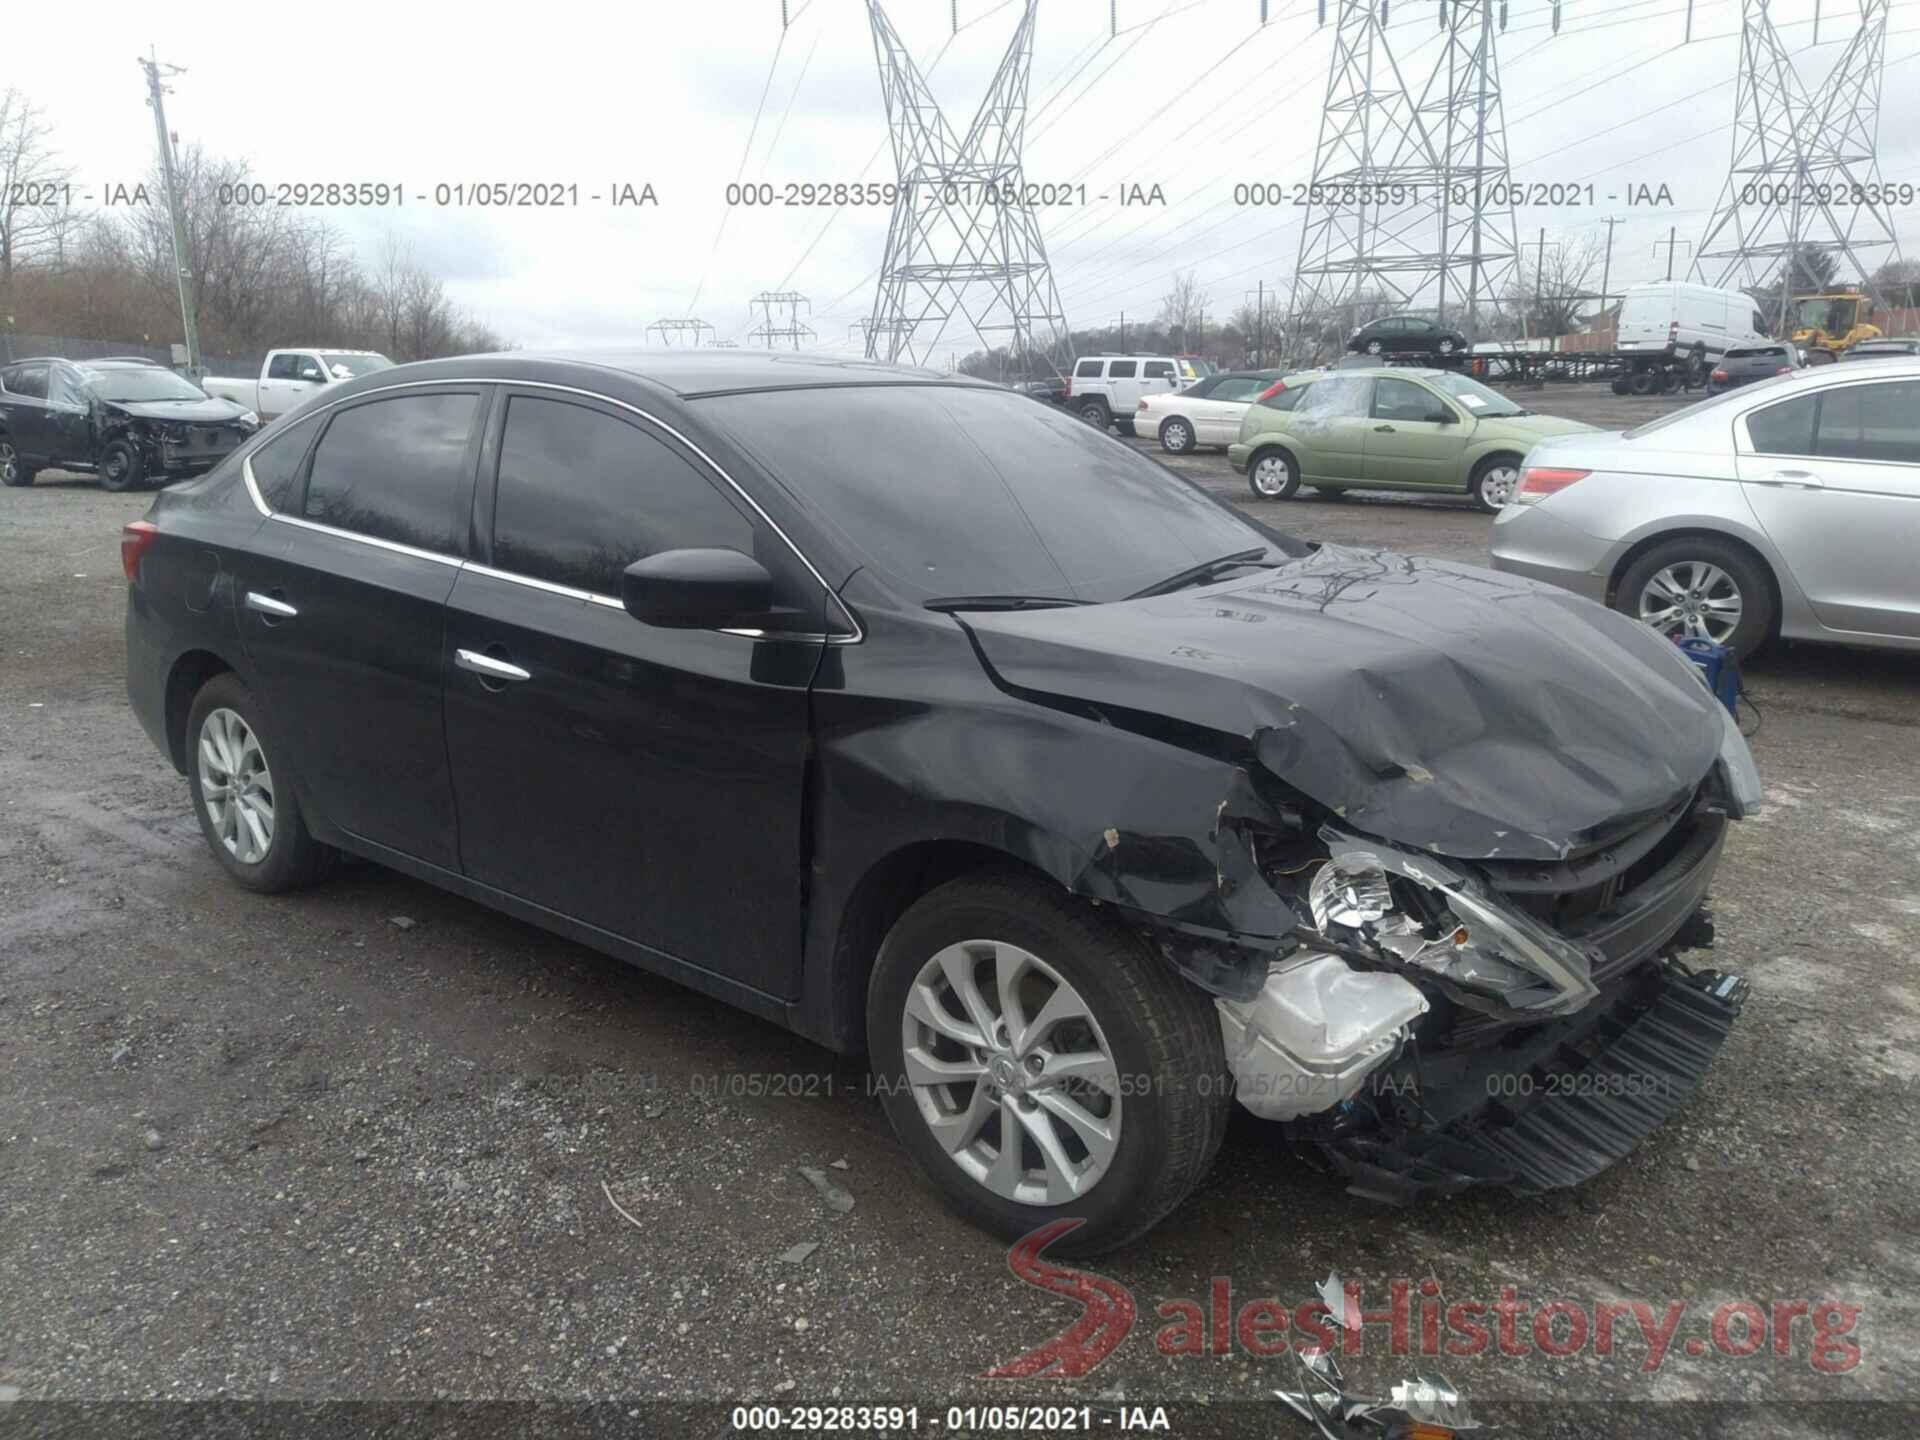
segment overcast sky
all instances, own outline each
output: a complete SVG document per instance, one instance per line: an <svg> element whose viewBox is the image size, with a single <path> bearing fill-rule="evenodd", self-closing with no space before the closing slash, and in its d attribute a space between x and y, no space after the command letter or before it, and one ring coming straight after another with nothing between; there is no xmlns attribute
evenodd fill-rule
<svg viewBox="0 0 1920 1440"><path fill-rule="evenodd" d="M9 6L0 78L40 103L86 188L145 176L154 145L137 56L150 44L187 71L174 79L168 118L182 141L248 160L258 180L402 181L409 199L397 211L327 213L370 257L388 227L403 234L460 304L524 347L633 342L655 318L694 314L746 344L754 292L788 287L806 294L822 347L854 347L848 327L870 308L889 215L884 206L839 211L727 208L725 189L733 180L887 181L893 174L865 0L795 0L783 35L779 0L629 0L618 6L432 7L336 0L320 6L169 10L149 3ZM1118 37L1110 37L1108 0L1041 0L1031 85L1027 178L1086 183L1089 205L1047 212L1042 222L1066 311L1076 328L1153 313L1174 269L1194 269L1216 315L1231 311L1259 281L1284 285L1296 262L1299 211L1236 208L1235 183L1310 179L1334 27L1315 24L1316 0L1271 0L1263 29L1257 0L1117 0ZM1687 0L1564 0L1562 33L1550 32L1551 0L1508 0L1509 28L1499 42L1514 179L1595 183L1598 207L1518 212L1522 240L1574 241L1617 213L1613 286L1664 275L1667 228L1678 225L1681 273L1717 198L1730 158L1740 0L1695 0L1694 43L1682 45ZM1021 14L1017 0L960 0L953 36L948 0L888 0L887 10L956 128L963 131ZM1920 7L1894 6L1881 134L1884 179L1920 182L1914 149L1920 125ZM498 180L578 183L580 207L516 212L435 208L436 184ZM1843 49L1854 0L1825 0L1820 46L1811 47L1814 0L1774 0L1775 21L1814 88ZM1434 0L1392 0L1394 42L1408 69L1434 54ZM655 187L658 208L614 209L585 198L622 182ZM1116 192L1126 182L1163 187L1165 208L1120 209ZM1671 207L1629 207L1626 186L1669 186Z"/></svg>

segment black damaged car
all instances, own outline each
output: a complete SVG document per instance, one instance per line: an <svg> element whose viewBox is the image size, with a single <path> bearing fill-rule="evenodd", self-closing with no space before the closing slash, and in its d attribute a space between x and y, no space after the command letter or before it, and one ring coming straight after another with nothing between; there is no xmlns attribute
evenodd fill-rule
<svg viewBox="0 0 1920 1440"><path fill-rule="evenodd" d="M258 416L232 401L210 397L196 385L157 363L133 358L78 362L52 358L23 360L0 370L0 481L10 486L29 486L41 468L96 474L105 490L124 491L206 473L259 429Z"/></svg>
<svg viewBox="0 0 1920 1440"><path fill-rule="evenodd" d="M341 852L368 858L655 971L871 1063L874 1086L906 1147L959 1211L1007 1236L1071 1217L1062 1250L1092 1253L1145 1233L1202 1181L1234 1103L1274 1122L1360 1194L1398 1200L1486 1183L1531 1192L1581 1182L1622 1156L1689 1096L1730 1031L1745 984L1679 957L1713 939L1705 899L1732 825L1759 803L1759 780L1743 739L1676 649L1640 624L1560 590L1462 565L1296 541L1067 415L965 378L831 359L699 352L473 357L394 368L329 389L205 478L168 488L126 533L128 684L133 711L186 782L211 853L241 886L272 893L320 880Z"/></svg>

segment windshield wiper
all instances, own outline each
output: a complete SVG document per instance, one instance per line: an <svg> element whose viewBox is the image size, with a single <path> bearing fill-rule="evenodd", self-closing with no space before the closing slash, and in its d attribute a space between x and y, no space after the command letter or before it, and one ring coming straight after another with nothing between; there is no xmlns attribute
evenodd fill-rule
<svg viewBox="0 0 1920 1440"><path fill-rule="evenodd" d="M1186 569L1124 597L1128 600L1151 597L1170 593L1194 584L1205 583L1217 573L1236 566L1252 563L1265 555L1268 547L1264 545L1217 558Z"/></svg>
<svg viewBox="0 0 1920 1440"><path fill-rule="evenodd" d="M982 611L1013 611L1081 606L1090 602L1073 598L1046 596L1006 595L974 595L933 598L923 602L923 608L940 613L952 613L963 610Z"/></svg>

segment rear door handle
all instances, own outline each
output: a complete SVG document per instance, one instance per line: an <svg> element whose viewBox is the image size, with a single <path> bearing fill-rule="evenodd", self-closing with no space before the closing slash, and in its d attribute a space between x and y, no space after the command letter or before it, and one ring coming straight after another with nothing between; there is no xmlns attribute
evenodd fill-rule
<svg viewBox="0 0 1920 1440"><path fill-rule="evenodd" d="M465 649L457 649L455 659L458 667L478 675L484 680L500 682L517 682L531 679L530 671L483 653Z"/></svg>
<svg viewBox="0 0 1920 1440"><path fill-rule="evenodd" d="M1389 424L1381 424L1373 427L1375 433L1395 433L1395 427Z"/></svg>
<svg viewBox="0 0 1920 1440"><path fill-rule="evenodd" d="M296 617L298 613L297 608L283 600L272 595L249 591L244 598L245 607L273 620L288 619Z"/></svg>

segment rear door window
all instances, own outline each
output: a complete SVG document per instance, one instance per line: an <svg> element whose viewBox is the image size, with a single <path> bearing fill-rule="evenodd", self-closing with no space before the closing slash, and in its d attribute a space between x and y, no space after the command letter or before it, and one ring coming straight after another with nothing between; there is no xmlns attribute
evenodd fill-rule
<svg viewBox="0 0 1920 1440"><path fill-rule="evenodd" d="M307 518L333 527L442 554L460 554L466 527L459 507L471 472L469 454L479 397L472 393L435 393L372 401L336 412L315 449L302 511Z"/></svg>
<svg viewBox="0 0 1920 1440"><path fill-rule="evenodd" d="M686 456L638 425L586 405L516 394L509 401L501 448L493 524L493 567L599 595L620 596L622 571L633 561L669 548L725 548L755 554L755 529L750 519Z"/></svg>
<svg viewBox="0 0 1920 1440"><path fill-rule="evenodd" d="M1315 383L1307 391L1299 409L1303 416L1310 415L1318 419L1366 417L1373 383L1369 377L1329 376Z"/></svg>
<svg viewBox="0 0 1920 1440"><path fill-rule="evenodd" d="M1906 464L1920 464L1920 381L1900 381L1832 389L1822 393L1815 441L1816 453L1824 457Z"/></svg>
<svg viewBox="0 0 1920 1440"><path fill-rule="evenodd" d="M1134 360L1109 362L1108 379L1132 378L1136 375L1137 364Z"/></svg>
<svg viewBox="0 0 1920 1440"><path fill-rule="evenodd" d="M5 372L5 388L13 395L42 400L46 400L48 391L48 367L45 363L17 365Z"/></svg>
<svg viewBox="0 0 1920 1440"><path fill-rule="evenodd" d="M1760 454L1811 455L1817 395L1804 395L1762 408L1747 417L1748 434L1755 451Z"/></svg>
<svg viewBox="0 0 1920 1440"><path fill-rule="evenodd" d="M1229 377L1215 381L1209 393L1209 398L1225 402L1249 401L1270 383L1257 377ZM1196 392L1201 386L1195 386ZM1204 381L1200 385L1209 383Z"/></svg>
<svg viewBox="0 0 1920 1440"><path fill-rule="evenodd" d="M247 462L260 496L269 509L277 512L287 510L298 470L323 417L315 414L288 428L277 430L272 438L252 453Z"/></svg>

